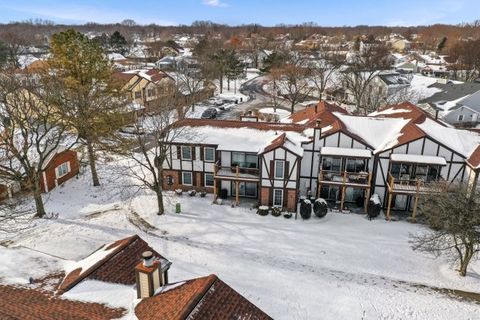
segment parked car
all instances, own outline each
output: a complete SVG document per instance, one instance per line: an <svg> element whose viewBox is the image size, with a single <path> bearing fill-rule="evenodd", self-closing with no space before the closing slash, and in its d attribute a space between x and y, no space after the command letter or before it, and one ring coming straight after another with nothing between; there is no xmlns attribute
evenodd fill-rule
<svg viewBox="0 0 480 320"><path fill-rule="evenodd" d="M120 132L127 134L138 135L142 135L145 133L144 128L133 125L126 125L120 129Z"/></svg>
<svg viewBox="0 0 480 320"><path fill-rule="evenodd" d="M214 108L208 108L202 113L201 118L204 119L215 119L217 115L217 110Z"/></svg>

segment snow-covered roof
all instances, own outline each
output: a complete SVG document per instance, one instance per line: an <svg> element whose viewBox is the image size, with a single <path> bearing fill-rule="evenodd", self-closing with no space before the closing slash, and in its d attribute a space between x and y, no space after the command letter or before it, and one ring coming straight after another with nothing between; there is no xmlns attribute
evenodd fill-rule
<svg viewBox="0 0 480 320"><path fill-rule="evenodd" d="M369 145L374 148L374 153L393 147L398 143L398 139L402 134L401 132L404 127L410 121L399 118L379 118L355 116L350 116L335 112L334 114L346 127L347 131L361 138Z"/></svg>
<svg viewBox="0 0 480 320"><path fill-rule="evenodd" d="M411 154L392 154L391 156L391 160L395 162L417 163L426 164L433 164L445 166L447 163L445 159L446 158L434 156L417 155Z"/></svg>
<svg viewBox="0 0 480 320"><path fill-rule="evenodd" d="M229 151L252 152L258 153L263 151L266 145L279 136L279 131L275 130L259 130L254 128L250 128L245 125L244 127L226 128L206 125L208 126L185 127L180 135L173 141L177 143L188 143L217 145L219 150ZM289 135L289 140L298 141L303 141L307 138L300 133L292 132ZM241 122L245 124L249 124L253 122Z"/></svg>
<svg viewBox="0 0 480 320"><path fill-rule="evenodd" d="M466 130L461 130L453 128L445 127L433 120L427 118L425 121L417 126L429 136L465 157L469 158L476 149L480 143L480 134Z"/></svg>
<svg viewBox="0 0 480 320"><path fill-rule="evenodd" d="M370 158L372 155L371 151L366 149L354 149L350 148L328 147L322 147L321 150L321 154L323 155L340 156L352 157L361 158Z"/></svg>

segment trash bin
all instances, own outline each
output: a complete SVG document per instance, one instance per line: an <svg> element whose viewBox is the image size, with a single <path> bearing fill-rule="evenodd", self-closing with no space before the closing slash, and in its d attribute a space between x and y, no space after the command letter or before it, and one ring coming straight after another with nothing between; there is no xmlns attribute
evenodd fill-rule
<svg viewBox="0 0 480 320"><path fill-rule="evenodd" d="M175 210L177 214L180 214L181 212L181 205L180 203L176 203Z"/></svg>

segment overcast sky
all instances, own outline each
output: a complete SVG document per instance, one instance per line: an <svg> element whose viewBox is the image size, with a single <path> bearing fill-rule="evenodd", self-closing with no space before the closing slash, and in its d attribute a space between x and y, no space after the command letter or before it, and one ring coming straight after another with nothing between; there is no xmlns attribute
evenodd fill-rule
<svg viewBox="0 0 480 320"><path fill-rule="evenodd" d="M154 23L165 25L189 24L196 20L206 20L233 25L248 23L259 23L263 25L273 25L283 23L291 24L306 22L313 22L325 26L336 26L365 24L372 25L425 25L437 23L448 23L453 24L472 21L480 18L480 0L332 0L194 0L144 0L138 1L122 0L27 0L0 0L0 22L4 23L33 18L49 19L59 23L83 23L87 22L110 23L119 22L128 18L142 24Z"/></svg>

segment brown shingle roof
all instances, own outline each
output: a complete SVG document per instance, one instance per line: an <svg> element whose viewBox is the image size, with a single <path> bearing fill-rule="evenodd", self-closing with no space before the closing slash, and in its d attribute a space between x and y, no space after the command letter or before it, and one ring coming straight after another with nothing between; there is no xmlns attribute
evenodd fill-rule
<svg viewBox="0 0 480 320"><path fill-rule="evenodd" d="M295 123L303 123L306 127L311 127L316 125L316 120L321 118L322 122L321 127L331 125L335 122L337 118L333 114L333 112L336 112L344 114L349 114L346 110L334 104L329 103L324 101L320 101L317 105L310 106L300 111L293 113L288 119Z"/></svg>
<svg viewBox="0 0 480 320"><path fill-rule="evenodd" d="M112 309L100 304L92 303L86 303L68 300L55 297L48 293L32 289L4 285L0 285L0 319L45 320L62 320L66 319L77 320L98 320L119 318L127 311L123 309Z"/></svg>
<svg viewBox="0 0 480 320"><path fill-rule="evenodd" d="M479 145L470 156L468 160L467 161L474 169L478 169L480 166L480 145Z"/></svg>
<svg viewBox="0 0 480 320"><path fill-rule="evenodd" d="M210 276L189 280L184 283L173 284L171 288L151 298L145 299L140 302L135 309L135 313L140 320L152 320L156 319L169 320L181 320L186 319L193 320L214 319L218 320L229 319L256 320L273 319L221 280L215 274Z"/></svg>
<svg viewBox="0 0 480 320"><path fill-rule="evenodd" d="M82 270L78 268L72 271L65 277L58 290L62 293L69 290L77 284L85 279L97 280L111 283L115 283L127 285L131 285L135 284L135 273L134 268L142 259L142 253L145 251L152 251L154 255L162 260L162 266L169 267L170 262L163 257L157 252L151 248L148 244L137 235L117 241L103 249L108 250L114 248L110 253L87 270Z"/></svg>

